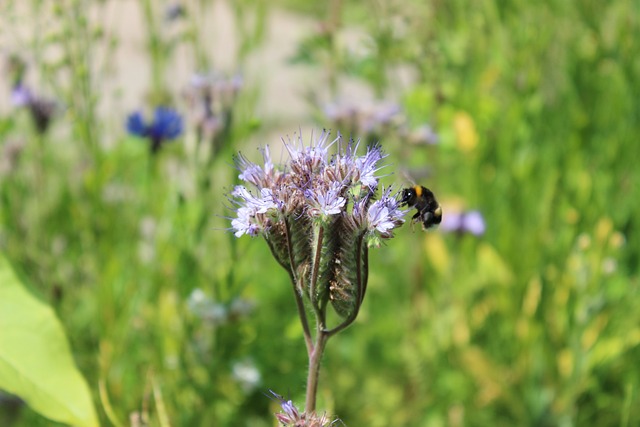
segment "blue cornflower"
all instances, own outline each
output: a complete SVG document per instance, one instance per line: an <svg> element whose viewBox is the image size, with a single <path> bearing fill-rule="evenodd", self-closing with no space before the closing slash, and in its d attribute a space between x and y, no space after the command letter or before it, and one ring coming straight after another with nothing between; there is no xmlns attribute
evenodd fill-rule
<svg viewBox="0 0 640 427"><path fill-rule="evenodd" d="M183 131L183 122L182 118L175 110L165 107L157 107L154 113L154 117L153 121L149 123L145 122L142 112L137 111L128 116L126 127L129 134L147 138L151 141L151 152L156 154L163 142L177 138Z"/></svg>

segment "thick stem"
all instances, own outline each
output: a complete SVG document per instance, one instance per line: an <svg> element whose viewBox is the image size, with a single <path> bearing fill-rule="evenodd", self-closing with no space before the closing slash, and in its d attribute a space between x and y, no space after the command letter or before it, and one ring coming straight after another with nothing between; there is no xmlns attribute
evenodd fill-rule
<svg viewBox="0 0 640 427"><path fill-rule="evenodd" d="M295 297L298 312L303 328L304 336L308 354L311 354L314 350L314 348L308 323L303 300L297 290L299 285L292 281L294 295Z"/></svg>
<svg viewBox="0 0 640 427"><path fill-rule="evenodd" d="M312 351L309 356L309 367L307 383L305 410L307 416L315 411L319 375L322 357L326 343L329 337L319 326L316 338L316 343Z"/></svg>
<svg viewBox="0 0 640 427"><path fill-rule="evenodd" d="M309 365L306 394L305 411L308 416L315 411L318 383L321 361L325 346L329 336L324 332L325 324L324 314L321 309L316 300L316 289L318 277L319 266L322 249L324 233L324 227L319 227L315 244L315 254L312 269L310 283L309 295L314 312L316 316L316 343L308 354L309 356Z"/></svg>

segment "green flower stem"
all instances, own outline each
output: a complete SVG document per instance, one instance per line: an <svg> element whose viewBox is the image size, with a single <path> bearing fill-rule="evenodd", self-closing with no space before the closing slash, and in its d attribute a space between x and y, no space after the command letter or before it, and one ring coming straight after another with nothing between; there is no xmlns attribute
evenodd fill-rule
<svg viewBox="0 0 640 427"><path fill-rule="evenodd" d="M318 324L318 333L317 333L315 346L309 355L309 367L307 383L305 410L306 414L308 415L315 412L317 391L321 360L327 340L329 339L329 335L325 333Z"/></svg>
<svg viewBox="0 0 640 427"><path fill-rule="evenodd" d="M163 100L164 76L164 55L166 54L156 21L154 14L152 0L145 0L142 4L144 17L147 28L148 46L151 54L152 70L152 98L154 103L158 103Z"/></svg>
<svg viewBox="0 0 640 427"><path fill-rule="evenodd" d="M306 395L305 411L308 415L315 412L316 400L321 361L325 346L329 336L324 332L325 326L325 314L321 308L316 298L319 267L322 251L322 247L324 239L324 226L319 226L314 243L315 251L309 287L309 295L316 318L316 342L308 354L309 358L309 364Z"/></svg>
<svg viewBox="0 0 640 427"><path fill-rule="evenodd" d="M303 328L304 336L308 354L311 354L314 350L314 345L313 345L310 331L305 310L304 303L301 296L297 290L298 288L293 280L292 284L298 312Z"/></svg>

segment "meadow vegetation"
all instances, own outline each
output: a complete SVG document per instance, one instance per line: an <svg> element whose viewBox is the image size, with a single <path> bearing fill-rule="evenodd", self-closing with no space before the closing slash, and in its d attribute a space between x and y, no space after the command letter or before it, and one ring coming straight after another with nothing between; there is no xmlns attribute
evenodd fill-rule
<svg viewBox="0 0 640 427"><path fill-rule="evenodd" d="M239 179L232 157L240 151L252 162L262 160L255 147L269 145L279 160L283 137L300 134L305 140L325 129L361 140L361 149L379 140L386 155L382 183L400 188L417 183L433 189L451 223L428 233L407 223L385 245L370 254L368 291L356 322L328 343L320 377L317 408L351 426L631 426L640 424L640 216L640 5L630 0L461 1L367 0L362 2L236 1L135 2L72 0L49 2L4 2L0 7L0 52L4 61L0 108L0 252L30 292L54 310L66 333L76 365L87 381L101 425L200 426L273 426L280 406L269 390L302 405L307 373L305 345L287 272L275 261L263 239L236 238L230 229L235 207L227 196ZM5 393L0 394L0 425L16 427L57 425ZM302 23L306 28L282 63L267 55L275 32ZM133 41L108 25L125 8L135 11L140 38ZM294 101L269 91L275 69L294 73ZM208 39L209 23L223 6L230 16L228 41ZM182 117L179 128L152 127L157 106L170 108ZM480 231L467 225L471 211L484 222ZM219 61L224 44L232 61ZM137 71L126 64L144 64Z"/></svg>

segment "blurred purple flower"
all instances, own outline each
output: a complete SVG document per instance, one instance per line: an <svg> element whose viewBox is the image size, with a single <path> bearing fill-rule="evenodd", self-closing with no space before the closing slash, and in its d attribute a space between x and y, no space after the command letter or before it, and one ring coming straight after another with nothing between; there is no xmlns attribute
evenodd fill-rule
<svg viewBox="0 0 640 427"><path fill-rule="evenodd" d="M324 109L324 113L327 119L332 122L334 127L350 133L353 136L361 136L366 138L368 142L373 142L389 127L402 121L402 109L398 104L389 102L377 102L373 103L364 103L358 104L344 103L334 103L325 105Z"/></svg>
<svg viewBox="0 0 640 427"><path fill-rule="evenodd" d="M199 73L192 75L188 86L183 93L189 109L189 119L196 129L198 143L205 141L209 143L209 158L213 159L222 147L228 141L234 119L234 107L239 93L243 85L242 75L237 74L228 78L217 73Z"/></svg>
<svg viewBox="0 0 640 427"><path fill-rule="evenodd" d="M431 126L427 124L423 124L417 128L412 132L409 133L408 138L409 142L417 144L435 145L439 143L440 139L439 135L435 132Z"/></svg>
<svg viewBox="0 0 640 427"><path fill-rule="evenodd" d="M184 6L180 3L174 3L167 6L165 10L165 20L169 22L176 20L185 16L186 14L186 10Z"/></svg>
<svg viewBox="0 0 640 427"><path fill-rule="evenodd" d="M55 114L57 105L55 101L34 95L30 89L19 81L12 89L11 94L11 102L14 106L19 108L24 107L30 111L33 122L38 132L44 134L47 130L54 114Z"/></svg>
<svg viewBox="0 0 640 427"><path fill-rule="evenodd" d="M20 83L13 87L11 94L11 102L13 106L17 107L21 107L28 106L32 99L31 91L27 87Z"/></svg>
<svg viewBox="0 0 640 427"><path fill-rule="evenodd" d="M481 213L475 209L470 211L460 212L449 212L444 216L440 226L443 231L460 233L461 234L468 233L477 236L483 235L486 229L485 221Z"/></svg>

